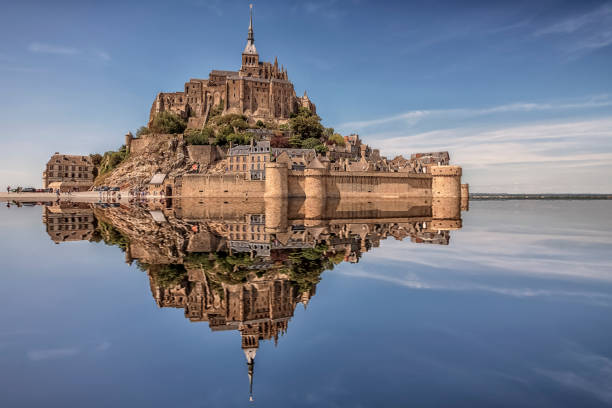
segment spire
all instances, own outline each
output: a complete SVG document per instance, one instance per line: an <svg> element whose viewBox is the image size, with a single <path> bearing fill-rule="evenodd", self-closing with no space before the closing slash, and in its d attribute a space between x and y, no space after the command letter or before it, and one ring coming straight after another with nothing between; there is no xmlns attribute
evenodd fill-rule
<svg viewBox="0 0 612 408"><path fill-rule="evenodd" d="M252 43L254 42L253 23L253 6L254 5L250 4L250 20L248 32L248 40L251 44Z"/></svg>
<svg viewBox="0 0 612 408"><path fill-rule="evenodd" d="M253 21L253 7L251 3L250 6L250 20L248 32L247 45L245 46L244 53L247 54L257 54L257 52L254 43Z"/></svg>

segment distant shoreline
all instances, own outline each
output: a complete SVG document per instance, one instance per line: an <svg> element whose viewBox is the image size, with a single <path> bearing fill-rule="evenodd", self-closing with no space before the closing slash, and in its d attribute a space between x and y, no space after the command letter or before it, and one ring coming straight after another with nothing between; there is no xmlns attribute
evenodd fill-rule
<svg viewBox="0 0 612 408"><path fill-rule="evenodd" d="M468 197L472 200L608 200L612 199L612 194L520 194L498 193L473 193Z"/></svg>

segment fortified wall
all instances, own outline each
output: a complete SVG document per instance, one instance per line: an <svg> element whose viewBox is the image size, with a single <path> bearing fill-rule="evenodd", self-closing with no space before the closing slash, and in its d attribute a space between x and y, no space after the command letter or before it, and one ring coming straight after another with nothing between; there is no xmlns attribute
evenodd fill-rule
<svg viewBox="0 0 612 408"><path fill-rule="evenodd" d="M324 168L308 168L303 171L291 170L284 163L268 162L266 166L266 180L250 180L241 175L234 174L218 175L186 174L182 178L181 197L224 198L307 198L351 198L374 199L397 199L423 197L442 198L460 198L468 194L467 185L461 185L461 168L457 166L431 166L431 173L407 173L374 171L354 172L330 171Z"/></svg>

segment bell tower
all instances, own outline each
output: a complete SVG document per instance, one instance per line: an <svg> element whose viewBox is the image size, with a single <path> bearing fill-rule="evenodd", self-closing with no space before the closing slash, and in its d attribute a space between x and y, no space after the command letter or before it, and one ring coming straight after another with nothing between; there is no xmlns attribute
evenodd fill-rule
<svg viewBox="0 0 612 408"><path fill-rule="evenodd" d="M259 56L256 49L254 43L253 20L253 7L251 3L250 8L250 22L248 32L247 43L242 54L242 62L241 71L244 76L251 76L258 69L259 63Z"/></svg>

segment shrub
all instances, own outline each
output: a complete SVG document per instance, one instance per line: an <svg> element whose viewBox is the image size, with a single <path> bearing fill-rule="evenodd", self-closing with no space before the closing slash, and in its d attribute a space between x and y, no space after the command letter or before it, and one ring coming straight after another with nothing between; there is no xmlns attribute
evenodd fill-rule
<svg viewBox="0 0 612 408"><path fill-rule="evenodd" d="M329 144L334 144L338 146L343 146L345 145L345 141L342 135L336 133L327 139Z"/></svg>
<svg viewBox="0 0 612 408"><path fill-rule="evenodd" d="M320 140L317 138L309 138L307 139L302 141L301 146L302 148L309 149L316 149L314 148L321 144Z"/></svg>
<svg viewBox="0 0 612 408"><path fill-rule="evenodd" d="M230 124L233 128L235 132L238 131L246 130L248 128L248 124L244 119L240 118L236 118L230 122Z"/></svg>
<svg viewBox="0 0 612 408"><path fill-rule="evenodd" d="M201 130L195 129L189 129L185 132L184 137L186 143L192 145L205 145L209 144L214 140L215 134L213 129L209 127L205 127Z"/></svg>
<svg viewBox="0 0 612 408"><path fill-rule="evenodd" d="M155 116L149 129L152 133L172 134L176 134L183 133L186 127L186 122L179 116L170 112L165 111L160 113Z"/></svg>
<svg viewBox="0 0 612 408"><path fill-rule="evenodd" d="M222 99L219 104L212 107L209 112L209 120L212 120L220 116L221 116L222 113L224 109L224 104Z"/></svg>
<svg viewBox="0 0 612 408"><path fill-rule="evenodd" d="M252 136L251 134L245 132L242 132L238 133L233 133L227 136L227 143L232 142L233 144L244 145L249 144L251 140Z"/></svg>
<svg viewBox="0 0 612 408"><path fill-rule="evenodd" d="M266 124L263 121L259 120L258 120L255 125L256 127L261 129L262 128L266 128Z"/></svg>
<svg viewBox="0 0 612 408"><path fill-rule="evenodd" d="M246 124L246 116L239 114L226 114L215 119L215 123L218 125L224 125L231 124L232 121L237 120L241 120L245 122Z"/></svg>
<svg viewBox="0 0 612 408"><path fill-rule="evenodd" d="M136 137L140 137L145 135L151 133L151 131L148 127L144 126L141 126L136 132Z"/></svg>
<svg viewBox="0 0 612 408"><path fill-rule="evenodd" d="M125 145L122 145L118 151L109 151L105 152L102 158L100 165L99 175L102 175L113 170L128 157L128 154Z"/></svg>

